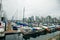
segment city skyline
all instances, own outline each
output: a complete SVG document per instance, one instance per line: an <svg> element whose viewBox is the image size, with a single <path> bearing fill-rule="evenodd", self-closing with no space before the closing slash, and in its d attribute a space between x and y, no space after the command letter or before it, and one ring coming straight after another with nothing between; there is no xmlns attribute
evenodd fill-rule
<svg viewBox="0 0 60 40"><path fill-rule="evenodd" d="M53 17L59 17L60 15L59 16L60 10L60 0L3 0L3 6L4 12L5 10L8 18L8 19L12 19L12 16L16 17L16 19L22 19L23 15L23 9L25 6L25 11L24 15L26 15L24 17L37 16L41 16L45 17L49 15Z"/></svg>

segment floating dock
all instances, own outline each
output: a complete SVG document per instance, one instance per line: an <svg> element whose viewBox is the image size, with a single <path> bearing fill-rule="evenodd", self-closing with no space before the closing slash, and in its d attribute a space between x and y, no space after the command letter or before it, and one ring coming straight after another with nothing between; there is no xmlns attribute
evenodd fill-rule
<svg viewBox="0 0 60 40"><path fill-rule="evenodd" d="M9 31L5 31L5 35L17 34L18 34L22 33L17 31L17 30L7 30Z"/></svg>

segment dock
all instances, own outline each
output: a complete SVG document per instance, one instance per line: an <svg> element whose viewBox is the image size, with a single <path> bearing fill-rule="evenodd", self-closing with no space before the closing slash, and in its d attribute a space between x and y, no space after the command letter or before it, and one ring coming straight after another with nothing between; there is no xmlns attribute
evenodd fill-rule
<svg viewBox="0 0 60 40"><path fill-rule="evenodd" d="M18 34L22 33L17 31L17 30L7 30L9 31L5 31L5 35L17 34Z"/></svg>

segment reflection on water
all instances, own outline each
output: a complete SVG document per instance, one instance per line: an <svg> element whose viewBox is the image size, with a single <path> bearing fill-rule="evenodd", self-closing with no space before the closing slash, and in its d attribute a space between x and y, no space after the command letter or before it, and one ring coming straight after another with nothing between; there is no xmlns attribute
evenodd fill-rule
<svg viewBox="0 0 60 40"><path fill-rule="evenodd" d="M18 35L16 34L12 35L8 35L6 36L6 40L47 40L47 38L53 37L54 36L60 33L59 30L58 32L50 33L51 34L46 34L46 35L38 33L39 34L35 33L37 34L27 35L22 36L24 37L20 36L18 38ZM0 38L0 40L5 40L4 38Z"/></svg>
<svg viewBox="0 0 60 40"><path fill-rule="evenodd" d="M0 39L1 40L5 40L5 37L1 38Z"/></svg>
<svg viewBox="0 0 60 40"><path fill-rule="evenodd" d="M41 36L39 35L43 35L45 34L36 33L34 34L29 35L25 35L22 37L26 40L32 38L30 37L35 38Z"/></svg>

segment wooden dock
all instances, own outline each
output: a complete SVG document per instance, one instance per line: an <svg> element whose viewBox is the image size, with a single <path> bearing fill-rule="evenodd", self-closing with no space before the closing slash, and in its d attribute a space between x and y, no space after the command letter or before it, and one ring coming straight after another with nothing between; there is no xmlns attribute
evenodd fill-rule
<svg viewBox="0 0 60 40"><path fill-rule="evenodd" d="M7 30L9 31L5 31L5 35L17 34L18 34L22 33L17 31L17 30Z"/></svg>

